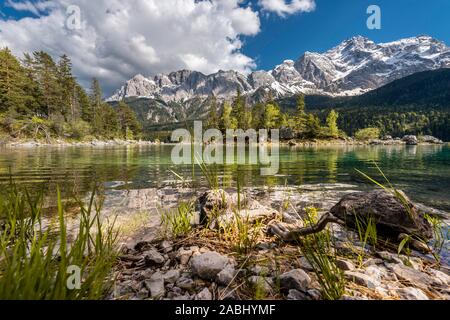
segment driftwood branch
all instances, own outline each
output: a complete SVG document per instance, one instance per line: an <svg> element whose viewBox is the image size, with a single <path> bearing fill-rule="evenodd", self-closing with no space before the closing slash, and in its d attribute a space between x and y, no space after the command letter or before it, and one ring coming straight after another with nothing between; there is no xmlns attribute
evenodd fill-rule
<svg viewBox="0 0 450 320"><path fill-rule="evenodd" d="M268 231L270 233L279 237L285 241L294 241L301 237L320 232L325 229L326 226L330 223L335 223L339 224L344 225L343 221L337 218L329 212L326 212L320 219L317 223L311 226L290 230L282 224L275 224L270 225Z"/></svg>

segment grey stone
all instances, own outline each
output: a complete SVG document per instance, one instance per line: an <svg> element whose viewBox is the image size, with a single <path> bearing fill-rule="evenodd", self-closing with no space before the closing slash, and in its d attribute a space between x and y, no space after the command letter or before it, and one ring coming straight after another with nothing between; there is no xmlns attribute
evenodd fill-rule
<svg viewBox="0 0 450 320"><path fill-rule="evenodd" d="M381 284L378 280L373 278L370 276L360 272L354 271L347 271L344 273L346 278L353 282L366 287L370 289L375 289L381 285Z"/></svg>
<svg viewBox="0 0 450 320"><path fill-rule="evenodd" d="M314 271L314 269L310 263L305 257L301 257L300 259L299 257L299 266L303 269L309 271Z"/></svg>
<svg viewBox="0 0 450 320"><path fill-rule="evenodd" d="M410 283L416 287L427 290L429 288L442 285L442 281L423 272L418 271L410 267L406 266L402 264L387 264L387 267L393 272L394 272L399 279L406 281Z"/></svg>
<svg viewBox="0 0 450 320"><path fill-rule="evenodd" d="M377 255L382 259L385 261L392 263L396 263L403 264L403 259L400 258L398 254L396 254L386 251L380 251L382 252L377 252Z"/></svg>
<svg viewBox="0 0 450 320"><path fill-rule="evenodd" d="M158 272L155 272L150 279L145 281L145 284L150 293L151 298L156 299L162 298L165 294L164 279L162 274Z"/></svg>
<svg viewBox="0 0 450 320"><path fill-rule="evenodd" d="M176 284L179 288L190 291L190 290L194 289L195 285L195 282L191 279L186 277L182 277L177 280Z"/></svg>
<svg viewBox="0 0 450 320"><path fill-rule="evenodd" d="M367 259L369 260L364 261L363 266L367 267L372 265L376 265L383 264L383 260L382 259L372 258Z"/></svg>
<svg viewBox="0 0 450 320"><path fill-rule="evenodd" d="M407 300L429 300L429 299L421 289L410 287L405 287L407 288L402 288L397 290L397 292L402 299Z"/></svg>
<svg viewBox="0 0 450 320"><path fill-rule="evenodd" d="M310 284L311 283L311 279L307 273L301 269L295 269L284 273L279 277L280 283L281 288L285 290L293 289L302 290L306 290Z"/></svg>
<svg viewBox="0 0 450 320"><path fill-rule="evenodd" d="M435 277L442 282L442 283L446 285L450 285L450 276L443 272L438 270L432 269L428 269L427 271L433 276Z"/></svg>
<svg viewBox="0 0 450 320"><path fill-rule="evenodd" d="M175 269L174 269L166 272L163 276L165 283L174 284L180 277L180 271Z"/></svg>
<svg viewBox="0 0 450 320"><path fill-rule="evenodd" d="M162 251L163 252L167 254L173 250L173 243L171 241L165 240L160 243L160 248Z"/></svg>
<svg viewBox="0 0 450 320"><path fill-rule="evenodd" d="M418 144L418 140L416 136L414 135L407 135L403 137L402 140L403 141L408 145L416 145Z"/></svg>
<svg viewBox="0 0 450 320"><path fill-rule="evenodd" d="M223 256L216 252L206 252L208 253L201 254L197 256L192 258L191 263L191 268L194 274L203 279L208 280L214 280L218 273L225 268L229 261L227 257Z"/></svg>
<svg viewBox="0 0 450 320"><path fill-rule="evenodd" d="M309 300L307 296L304 292L294 289L290 289L288 294L287 296L287 300Z"/></svg>
<svg viewBox="0 0 450 320"><path fill-rule="evenodd" d="M420 142L435 144L443 144L443 141L433 136L427 135L423 136L422 136L419 138Z"/></svg>
<svg viewBox="0 0 450 320"><path fill-rule="evenodd" d="M201 292L196 295L196 300L204 300L209 301L213 299L212 295L208 288L204 288Z"/></svg>
<svg viewBox="0 0 450 320"><path fill-rule="evenodd" d="M343 259L337 259L336 262L336 266L340 269L344 271L351 271L355 269L355 267L353 263L347 260Z"/></svg>
<svg viewBox="0 0 450 320"><path fill-rule="evenodd" d="M180 248L177 252L176 256L177 262L178 260L181 265L187 265L193 253L191 250L187 250L183 248Z"/></svg>
<svg viewBox="0 0 450 320"><path fill-rule="evenodd" d="M165 260L163 256L155 249L151 249L144 252L144 260L146 265L149 266L160 266L164 264Z"/></svg>
<svg viewBox="0 0 450 320"><path fill-rule="evenodd" d="M319 290L315 289L311 289L307 291L307 293L312 299L313 300L321 300L322 296L321 292Z"/></svg>
<svg viewBox="0 0 450 320"><path fill-rule="evenodd" d="M236 274L236 271L232 265L227 265L223 270L218 273L216 278L216 282L221 285L228 286L234 278Z"/></svg>

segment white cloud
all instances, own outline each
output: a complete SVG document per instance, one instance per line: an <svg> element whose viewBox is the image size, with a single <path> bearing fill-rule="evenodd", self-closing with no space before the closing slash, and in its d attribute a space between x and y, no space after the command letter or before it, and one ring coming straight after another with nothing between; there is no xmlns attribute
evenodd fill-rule
<svg viewBox="0 0 450 320"><path fill-rule="evenodd" d="M246 73L256 66L253 59L239 52L243 44L239 37L256 35L260 29L259 13L249 6L245 7L242 0L127 0L62 0L48 1L8 1L8 5L18 10L31 12L38 17L16 20L0 20L0 47L8 46L18 55L36 50L45 50L55 57L65 53L71 56L77 76L86 85L91 77L98 77L108 93L120 86L123 82L138 73L152 75L162 72L168 72L184 68L197 70L206 73L214 72L220 69L234 69ZM67 6L79 6L81 15L81 29L75 30L66 27L68 19L66 12Z"/></svg>
<svg viewBox="0 0 450 320"><path fill-rule="evenodd" d="M269 12L273 12L283 17L290 14L294 14L300 12L310 12L314 10L316 6L315 4L315 0L260 0L259 3L264 10Z"/></svg>

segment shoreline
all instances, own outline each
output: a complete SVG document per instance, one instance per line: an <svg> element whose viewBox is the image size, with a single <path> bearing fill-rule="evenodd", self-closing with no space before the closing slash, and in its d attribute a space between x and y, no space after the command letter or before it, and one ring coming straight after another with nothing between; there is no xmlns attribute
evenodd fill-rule
<svg viewBox="0 0 450 320"><path fill-rule="evenodd" d="M49 141L44 141L32 139L21 139L19 140L0 141L0 147L14 148L53 147L100 147L123 146L141 146L174 145L178 143L172 142L166 142L143 140L107 139L109 140L96 139L85 141L73 141L61 139L53 139ZM280 146L287 147L305 147L328 146L388 146L393 145L397 146L432 145L446 145L449 143L438 140L422 141L418 140L415 144L399 139L390 139L386 140L376 139L364 141L356 140L352 138L345 139L313 139L309 140L297 139L288 139L280 140ZM263 144L266 145L271 145L270 141ZM209 145L205 143L204 145Z"/></svg>

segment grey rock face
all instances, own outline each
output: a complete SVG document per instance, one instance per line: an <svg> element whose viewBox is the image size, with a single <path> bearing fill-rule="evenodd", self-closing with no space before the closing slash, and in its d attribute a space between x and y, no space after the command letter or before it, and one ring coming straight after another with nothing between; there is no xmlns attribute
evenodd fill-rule
<svg viewBox="0 0 450 320"><path fill-rule="evenodd" d="M191 268L194 274L203 279L208 280L214 280L219 273L226 267L229 262L228 258L219 254L215 252L209 252L197 256L192 258L191 263Z"/></svg>

